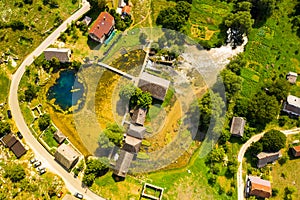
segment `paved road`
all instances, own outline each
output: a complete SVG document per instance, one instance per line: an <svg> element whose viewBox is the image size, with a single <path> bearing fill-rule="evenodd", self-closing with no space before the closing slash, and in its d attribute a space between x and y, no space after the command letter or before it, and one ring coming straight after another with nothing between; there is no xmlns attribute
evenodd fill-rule
<svg viewBox="0 0 300 200"><path fill-rule="evenodd" d="M26 142L30 147L33 151L38 159L42 161L43 165L47 167L51 171L62 177L67 187L71 193L79 192L83 194L85 199L96 200L103 200L103 199L89 190L82 187L80 180L76 179L69 173L63 169L37 140L35 139L25 121L20 109L18 98L18 87L21 79L25 71L26 66L28 66L33 62L35 57L37 57L51 44L59 37L61 32L63 32L67 29L67 25L81 17L85 13L91 9L89 3L84 0L82 7L65 21L51 34L29 55L25 59L13 76L10 88L9 99L9 105L12 112L13 117L17 127L23 135Z"/></svg>
<svg viewBox="0 0 300 200"><path fill-rule="evenodd" d="M252 143L252 142L256 142L266 133L264 132L261 133L256 135L250 138L241 148L238 155L238 161L239 165L237 173L237 177L238 193L238 200L243 200L244 198L244 184L242 176L242 163L244 155L247 149L249 148ZM300 132L300 128L296 128L290 130L280 131L282 132L286 135L296 134Z"/></svg>

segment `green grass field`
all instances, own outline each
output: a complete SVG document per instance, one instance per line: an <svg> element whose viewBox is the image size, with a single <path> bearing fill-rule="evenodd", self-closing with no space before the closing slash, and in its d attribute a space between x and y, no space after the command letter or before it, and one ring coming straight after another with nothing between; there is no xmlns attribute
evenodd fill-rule
<svg viewBox="0 0 300 200"><path fill-rule="evenodd" d="M10 81L6 73L1 70L0 71L0 103L6 102L9 90Z"/></svg>
<svg viewBox="0 0 300 200"><path fill-rule="evenodd" d="M59 144L58 143L53 137L56 130L53 126L51 126L47 128L44 132L42 138L47 145L51 148L56 147L58 147Z"/></svg>

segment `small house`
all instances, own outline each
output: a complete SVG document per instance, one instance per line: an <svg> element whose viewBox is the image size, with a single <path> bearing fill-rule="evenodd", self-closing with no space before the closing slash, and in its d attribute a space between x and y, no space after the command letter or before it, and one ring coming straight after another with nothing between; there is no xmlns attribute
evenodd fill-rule
<svg viewBox="0 0 300 200"><path fill-rule="evenodd" d="M129 168L133 159L134 155L134 154L131 153L123 150L121 150L120 156L119 156L115 166L114 171L113 173L118 176L122 177L126 178L125 177L129 170Z"/></svg>
<svg viewBox="0 0 300 200"><path fill-rule="evenodd" d="M127 135L140 139L143 139L144 137L145 132L146 134L146 128L142 126L138 126L133 124L130 124L129 129L128 127Z"/></svg>
<svg viewBox="0 0 300 200"><path fill-rule="evenodd" d="M142 142L142 140L131 136L127 135L125 139L125 142L122 148L124 150L131 153L138 153L139 150Z"/></svg>
<svg viewBox="0 0 300 200"><path fill-rule="evenodd" d="M86 15L82 21L82 23L88 26L90 24L92 20L93 19L87 16Z"/></svg>
<svg viewBox="0 0 300 200"><path fill-rule="evenodd" d="M8 134L3 137L2 137L1 141L5 147L10 148L15 144L17 140L15 136L14 137L13 133L10 133Z"/></svg>
<svg viewBox="0 0 300 200"><path fill-rule="evenodd" d="M122 10L122 14L123 16L127 15L131 15L130 14L131 9L130 6L127 5L123 7Z"/></svg>
<svg viewBox="0 0 300 200"><path fill-rule="evenodd" d="M300 98L297 97L292 95L290 95L286 98L288 99L284 102L283 109L284 112L297 116L300 116Z"/></svg>
<svg viewBox="0 0 300 200"><path fill-rule="evenodd" d="M294 72L289 72L286 77L289 83L290 82L291 84L295 84L296 83L298 74Z"/></svg>
<svg viewBox="0 0 300 200"><path fill-rule="evenodd" d="M260 168L261 168L267 165L267 164L275 162L280 156L281 158L281 154L279 150L278 152L274 152L270 153L266 152L262 152L257 155L258 160L257 167Z"/></svg>
<svg viewBox="0 0 300 200"><path fill-rule="evenodd" d="M13 153L14 153L17 158L19 158L27 152L27 151L23 145L18 139L15 144L10 148Z"/></svg>
<svg viewBox="0 0 300 200"><path fill-rule="evenodd" d="M261 177L252 176L248 176L248 178L247 182L249 182L249 195L250 195L262 198L270 198L272 194L272 190L270 181L259 178Z"/></svg>
<svg viewBox="0 0 300 200"><path fill-rule="evenodd" d="M135 110L134 110L132 115L132 119L133 123L137 124L138 125L143 126L146 118L147 110L148 109L140 108Z"/></svg>
<svg viewBox="0 0 300 200"><path fill-rule="evenodd" d="M79 154L74 148L69 145L67 145L63 143L57 149L54 156L56 161L57 161L64 167L69 170L70 169L76 164L78 160L80 155Z"/></svg>
<svg viewBox="0 0 300 200"><path fill-rule="evenodd" d="M63 143L66 138L66 136L59 130L57 130L54 134L54 136L53 136L56 141L60 144Z"/></svg>
<svg viewBox="0 0 300 200"><path fill-rule="evenodd" d="M44 52L45 59L49 61L53 59L53 58L57 58L60 62L64 63L66 62L70 62L71 54L71 50L67 48L47 48Z"/></svg>
<svg viewBox="0 0 300 200"><path fill-rule="evenodd" d="M230 131L232 135L236 136L243 137L245 122L247 121L241 117L233 117L231 125L231 127Z"/></svg>
<svg viewBox="0 0 300 200"><path fill-rule="evenodd" d="M291 148L291 151L294 157L300 157L300 146L295 146Z"/></svg>
<svg viewBox="0 0 300 200"><path fill-rule="evenodd" d="M145 72L143 72L140 78L138 83L138 87L142 89L145 92L149 92L152 96L154 98L158 100L164 101L165 97L166 94L170 84L170 81L156 76L150 74Z"/></svg>
<svg viewBox="0 0 300 200"><path fill-rule="evenodd" d="M110 35L113 32L115 23L114 17L112 16L107 12L101 12L100 14L89 31L89 37L94 40L102 44Z"/></svg>

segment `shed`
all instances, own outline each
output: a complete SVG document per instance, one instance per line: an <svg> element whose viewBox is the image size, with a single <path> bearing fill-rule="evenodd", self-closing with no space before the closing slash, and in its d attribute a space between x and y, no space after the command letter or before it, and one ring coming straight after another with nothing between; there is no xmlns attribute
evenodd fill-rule
<svg viewBox="0 0 300 200"><path fill-rule="evenodd" d="M86 15L82 21L82 23L86 24L88 26L91 22L92 20L93 19L87 16Z"/></svg>
<svg viewBox="0 0 300 200"><path fill-rule="evenodd" d="M257 155L258 160L257 167L260 168L265 166L270 163L272 163L278 159L278 158L282 156L281 155L280 151L271 153L266 152L262 152Z"/></svg>
<svg viewBox="0 0 300 200"><path fill-rule="evenodd" d="M131 136L127 135L125 139L125 142L122 149L128 152L134 153L138 153L139 150L142 142L142 140Z"/></svg>
<svg viewBox="0 0 300 200"><path fill-rule="evenodd" d="M14 145L10 148L13 153L14 153L17 158L19 158L27 152L27 151L23 145L19 140L17 140Z"/></svg>
<svg viewBox="0 0 300 200"><path fill-rule="evenodd" d="M267 198L271 197L272 193L272 190L270 181L259 178L261 177L252 176L248 176L248 181L250 181L250 190L249 194L254 196L263 198Z"/></svg>
<svg viewBox="0 0 300 200"><path fill-rule="evenodd" d="M138 87L142 89L145 92L149 92L152 96L152 97L162 101L164 101L164 99L170 84L170 81L156 76L150 74L145 72L143 72L140 78L138 83Z"/></svg>
<svg viewBox="0 0 300 200"><path fill-rule="evenodd" d="M49 60L47 61L54 59L52 58L57 58L60 62L64 63L65 62L70 62L71 54L71 50L67 48L46 48L48 49L44 50L44 55L46 60Z"/></svg>
<svg viewBox="0 0 300 200"><path fill-rule="evenodd" d="M286 98L288 99L284 102L283 111L293 115L300 116L300 98L297 97L292 95L290 95Z"/></svg>
<svg viewBox="0 0 300 200"><path fill-rule="evenodd" d="M292 153L294 157L300 157L300 146L295 146L291 148Z"/></svg>
<svg viewBox="0 0 300 200"><path fill-rule="evenodd" d="M131 123L127 132L127 135L140 139L143 139L144 137L145 132L146 134L146 128L142 126L139 126L132 124Z"/></svg>
<svg viewBox="0 0 300 200"><path fill-rule="evenodd" d="M12 134L14 133L10 133L6 135L1 139L1 140L4 146L10 148L14 145L17 141L16 137Z"/></svg>
<svg viewBox="0 0 300 200"><path fill-rule="evenodd" d="M57 149L54 156L56 161L57 161L63 166L67 169L69 170L70 169L76 164L78 160L80 155L79 154L74 148L69 145L62 143Z"/></svg>
<svg viewBox="0 0 300 200"><path fill-rule="evenodd" d="M116 163L115 169L114 170L114 174L121 177L125 177L129 170L129 168L133 159L134 155L133 153L127 152L123 150L122 149L119 157Z"/></svg>
<svg viewBox="0 0 300 200"><path fill-rule="evenodd" d="M233 117L230 131L232 135L236 136L243 137L245 122L247 121L241 117Z"/></svg>
<svg viewBox="0 0 300 200"><path fill-rule="evenodd" d="M146 118L147 109L141 108L134 110L132 115L132 119L133 123L137 124L138 125L143 126Z"/></svg>
<svg viewBox="0 0 300 200"><path fill-rule="evenodd" d="M56 141L60 144L63 142L65 142L63 141L67 138L66 137L60 130L57 130L54 134L54 136L53 136Z"/></svg>
<svg viewBox="0 0 300 200"><path fill-rule="evenodd" d="M298 74L294 72L289 72L286 77L289 83L290 82L291 84L295 84L296 83Z"/></svg>

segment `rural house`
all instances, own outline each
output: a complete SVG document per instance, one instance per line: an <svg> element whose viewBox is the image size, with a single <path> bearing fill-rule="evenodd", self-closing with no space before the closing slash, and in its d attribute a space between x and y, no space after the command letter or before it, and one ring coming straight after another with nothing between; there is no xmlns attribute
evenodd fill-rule
<svg viewBox="0 0 300 200"><path fill-rule="evenodd" d="M132 115L132 119L133 123L137 124L138 125L143 126L146 118L147 109L141 108L134 110Z"/></svg>
<svg viewBox="0 0 300 200"><path fill-rule="evenodd" d="M247 121L241 117L233 117L230 131L232 135L236 136L243 137L245 122Z"/></svg>
<svg viewBox="0 0 300 200"><path fill-rule="evenodd" d="M137 126L132 124L131 123L127 132L127 135L140 139L143 139L144 135L146 132L146 128L142 126Z"/></svg>
<svg viewBox="0 0 300 200"><path fill-rule="evenodd" d="M9 148L14 145L17 140L15 136L14 137L13 133L10 133L1 138L1 141L5 147Z"/></svg>
<svg viewBox="0 0 300 200"><path fill-rule="evenodd" d="M272 153L262 152L257 155L258 160L257 167L260 168L264 167L265 166L270 163L272 163L278 159L278 158L282 156L281 155L280 151Z"/></svg>
<svg viewBox="0 0 300 200"><path fill-rule="evenodd" d="M291 148L291 151L294 157L300 157L300 146L295 146Z"/></svg>
<svg viewBox="0 0 300 200"><path fill-rule="evenodd" d="M164 101L165 97L166 94L170 84L170 81L167 80L150 74L145 72L143 72L140 78L138 83L138 87L142 89L145 92L149 92L152 96L154 98L159 100Z"/></svg>
<svg viewBox="0 0 300 200"><path fill-rule="evenodd" d="M19 158L27 152L27 151L21 142L17 139L16 138L13 134L14 133L10 133L6 135L1 139L1 141L4 145L4 146L8 148L14 153L17 158Z"/></svg>
<svg viewBox="0 0 300 200"><path fill-rule="evenodd" d="M272 193L272 190L270 181L259 178L261 177L252 176L248 176L247 184L248 182L249 184L249 195L250 195L262 198L267 198L271 197Z"/></svg>
<svg viewBox="0 0 300 200"><path fill-rule="evenodd" d="M300 98L297 97L292 95L290 95L286 98L288 99L284 102L283 109L283 111L290 114L298 116L300 116Z"/></svg>
<svg viewBox="0 0 300 200"><path fill-rule="evenodd" d="M138 153L139 150L142 142L142 140L131 136L127 135L125 139L125 142L122 149L128 152L133 153Z"/></svg>
<svg viewBox="0 0 300 200"><path fill-rule="evenodd" d="M70 62L71 54L71 50L67 48L47 48L44 52L45 59L49 61L53 59L53 58L57 58L60 62L64 63L65 62Z"/></svg>
<svg viewBox="0 0 300 200"><path fill-rule="evenodd" d="M291 84L295 84L296 83L298 74L294 72L289 72L286 77L289 83L290 82Z"/></svg>
<svg viewBox="0 0 300 200"><path fill-rule="evenodd" d="M57 130L54 134L54 136L53 136L56 141L60 144L63 142L65 142L63 141L67 138L66 137L60 130Z"/></svg>
<svg viewBox="0 0 300 200"><path fill-rule="evenodd" d="M101 12L100 14L89 31L89 37L94 40L100 43L104 43L104 42L110 35L112 33L114 29L115 21L113 17L107 12Z"/></svg>
<svg viewBox="0 0 300 200"><path fill-rule="evenodd" d="M123 150L122 149L119 157L116 163L116 165L113 173L118 176L125 178L125 177L128 172L130 166L133 159L134 154L127 152Z"/></svg>
<svg viewBox="0 0 300 200"><path fill-rule="evenodd" d="M56 161L57 161L68 170L72 168L77 162L79 158L79 153L73 148L69 145L67 145L63 143L63 144L58 147L56 151L54 156Z"/></svg>

